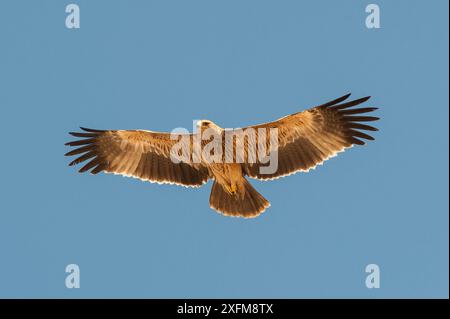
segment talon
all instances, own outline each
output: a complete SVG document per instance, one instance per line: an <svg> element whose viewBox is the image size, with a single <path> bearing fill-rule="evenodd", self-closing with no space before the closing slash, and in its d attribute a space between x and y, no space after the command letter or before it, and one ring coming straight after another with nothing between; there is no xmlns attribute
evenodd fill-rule
<svg viewBox="0 0 450 319"><path fill-rule="evenodd" d="M237 192L237 186L234 184L233 184L229 187L231 188L230 190L232 195L235 195Z"/></svg>

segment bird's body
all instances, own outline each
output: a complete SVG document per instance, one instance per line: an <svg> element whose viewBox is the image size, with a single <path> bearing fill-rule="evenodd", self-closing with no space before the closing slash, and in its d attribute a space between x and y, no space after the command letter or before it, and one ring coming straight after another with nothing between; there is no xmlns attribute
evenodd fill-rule
<svg viewBox="0 0 450 319"><path fill-rule="evenodd" d="M214 177L214 180L220 184L225 190L231 194L237 193L238 189L242 189L242 184L243 174L241 165L237 163L227 163L223 164L217 163L212 163L209 167L211 172Z"/></svg>
<svg viewBox="0 0 450 319"><path fill-rule="evenodd" d="M73 165L90 160L79 172L90 171L94 174L105 172L135 177L145 181L174 184L193 187L199 187L210 179L214 180L210 197L210 207L227 216L253 217L257 216L270 206L269 202L253 188L245 177L249 177L263 180L270 180L301 171L306 172L354 144L363 145L362 139L374 140L373 138L359 130L377 131L374 127L359 122L379 120L375 117L362 116L358 114L370 112L377 108L350 108L367 101L369 97L342 103L350 94L311 109L284 117L276 121L245 128L246 136L240 140L235 135L227 145L229 132L211 121L205 120L199 121L197 134L182 134L174 138L173 134L139 130L95 130L81 128L86 132L69 134L83 139L67 143L68 146L81 146L65 154L69 156L83 154L68 165ZM276 169L267 170L267 157L260 155L276 154ZM199 149L195 147L197 136L200 136ZM242 149L242 158L237 155ZM206 139L200 138L207 135Z"/></svg>
<svg viewBox="0 0 450 319"><path fill-rule="evenodd" d="M227 163L226 159L227 147L225 135L226 131L215 123L208 120L202 120L198 122L198 131L203 135L209 129L213 134L217 134L219 143L218 148L221 148L220 155L221 159L218 163L208 161L202 155L202 164L208 168L210 175L214 181L211 192L210 199L210 207L225 215L231 216L254 217L263 212L270 204L262 195L257 192L245 178L245 174L242 163L231 162ZM202 141L202 146L205 147L212 142L208 141ZM235 153L232 160L236 160L236 155Z"/></svg>

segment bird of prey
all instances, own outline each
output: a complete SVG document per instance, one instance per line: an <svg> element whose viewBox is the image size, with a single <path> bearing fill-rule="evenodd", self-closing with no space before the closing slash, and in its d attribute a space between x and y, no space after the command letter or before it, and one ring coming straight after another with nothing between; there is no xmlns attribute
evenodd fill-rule
<svg viewBox="0 0 450 319"><path fill-rule="evenodd" d="M306 172L353 145L365 145L364 140L375 139L362 131L377 131L378 129L364 123L378 120L378 117L360 115L376 110L376 107L355 107L367 101L371 97L366 97L351 101L347 100L350 93L334 100L307 110L289 115L272 122L251 126L243 129L255 129L258 133L262 129L276 129L277 133L275 142L270 136L265 143L268 152L273 151L277 156L278 164L275 171L263 173L261 169L266 164L259 160L249 161L249 145L248 140L241 141L245 156L241 162L207 161L202 158L198 161L186 160L174 161L171 152L178 140L173 138L170 133L157 132L144 130L100 130L81 128L84 132L69 132L73 136L82 138L65 144L76 148L65 154L67 156L82 155L70 162L70 166L88 161L78 172L82 173L88 171L94 174L101 172L118 174L152 182L173 184L191 187L198 187L204 184L210 179L214 180L210 196L210 207L227 216L250 218L260 215L271 204L251 186L246 177L262 180L271 180L298 172ZM203 120L198 122L199 131L211 130L223 137L227 131L211 121ZM188 137L188 143L191 147L196 133L185 133L183 137ZM233 141L233 148L237 148L237 143ZM205 142L201 141L201 147L205 147Z"/></svg>

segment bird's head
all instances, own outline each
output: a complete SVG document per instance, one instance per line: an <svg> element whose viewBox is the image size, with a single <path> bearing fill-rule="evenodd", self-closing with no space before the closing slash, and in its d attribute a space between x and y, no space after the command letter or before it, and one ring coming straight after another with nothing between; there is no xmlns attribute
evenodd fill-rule
<svg viewBox="0 0 450 319"><path fill-rule="evenodd" d="M197 123L197 129L202 132L208 129L212 129L218 133L220 133L223 129L217 125L213 122L209 120L199 120Z"/></svg>

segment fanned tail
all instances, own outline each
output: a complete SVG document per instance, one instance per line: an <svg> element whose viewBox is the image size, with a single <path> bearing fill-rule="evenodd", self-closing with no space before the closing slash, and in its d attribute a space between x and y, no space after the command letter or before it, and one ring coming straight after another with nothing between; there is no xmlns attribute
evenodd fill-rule
<svg viewBox="0 0 450 319"><path fill-rule="evenodd" d="M243 187L238 187L236 193L232 194L226 191L221 184L216 181L213 184L210 197L210 207L227 216L241 217L248 218L253 218L259 216L264 210L270 206L270 203L259 193L252 186L244 177L241 182Z"/></svg>

